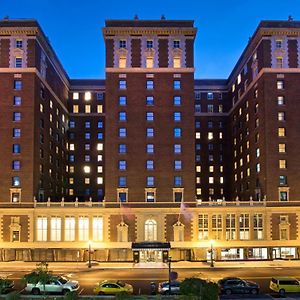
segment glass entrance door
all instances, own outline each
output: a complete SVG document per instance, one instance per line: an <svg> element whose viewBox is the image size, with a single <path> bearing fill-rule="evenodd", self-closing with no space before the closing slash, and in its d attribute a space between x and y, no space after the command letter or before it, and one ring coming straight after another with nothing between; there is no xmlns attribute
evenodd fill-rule
<svg viewBox="0 0 300 300"><path fill-rule="evenodd" d="M162 262L162 251L160 250L148 249L146 250L139 250L140 260L138 261L146 263L149 262Z"/></svg>

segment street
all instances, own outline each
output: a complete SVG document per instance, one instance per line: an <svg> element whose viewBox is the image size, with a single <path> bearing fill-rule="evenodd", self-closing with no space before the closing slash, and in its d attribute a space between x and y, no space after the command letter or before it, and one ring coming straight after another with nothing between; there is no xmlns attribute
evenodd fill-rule
<svg viewBox="0 0 300 300"><path fill-rule="evenodd" d="M158 268L146 269L148 268L138 269L101 269L98 267L91 267L93 268L79 269L74 268L72 271L66 273L58 272L54 274L62 274L71 279L78 280L81 287L80 294L92 294L93 287L100 281L107 279L118 279L133 285L135 294L150 294L150 282L156 282L157 283L168 280L168 268ZM243 299L272 299L272 297L267 295L271 293L268 287L271 276L292 276L300 279L300 267L287 268L275 267L262 267L260 268L214 268L192 269L188 268L172 269L174 271L178 272L179 280L190 277L197 277L216 281L221 278L229 276L234 276L253 281L259 283L261 287L260 294L267 294L265 298L263 295L254 296L242 296ZM16 289L22 289L23 285L19 279L27 272L24 270L20 271L16 270L10 271L0 271L0 276L6 276L9 278L14 280ZM222 296L221 299L240 299L241 296ZM289 296L289 299L300 299L300 295ZM279 298L275 295L271 295L275 298Z"/></svg>

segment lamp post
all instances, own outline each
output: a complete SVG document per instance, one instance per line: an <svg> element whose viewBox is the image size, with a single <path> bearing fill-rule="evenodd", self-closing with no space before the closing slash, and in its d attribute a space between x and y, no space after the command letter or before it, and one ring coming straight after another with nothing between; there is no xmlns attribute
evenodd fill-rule
<svg viewBox="0 0 300 300"><path fill-rule="evenodd" d="M168 275L169 279L168 277L169 281L169 295L171 295L171 258L173 257L169 256L168 259L168 273L169 277Z"/></svg>
<svg viewBox="0 0 300 300"><path fill-rule="evenodd" d="M214 244L214 240L211 240L210 243L210 251L211 255L210 259L211 257L210 263L210 267L214 267L214 247L213 249Z"/></svg>
<svg viewBox="0 0 300 300"><path fill-rule="evenodd" d="M88 268L91 268L92 267L91 260L91 241L89 241L88 244Z"/></svg>

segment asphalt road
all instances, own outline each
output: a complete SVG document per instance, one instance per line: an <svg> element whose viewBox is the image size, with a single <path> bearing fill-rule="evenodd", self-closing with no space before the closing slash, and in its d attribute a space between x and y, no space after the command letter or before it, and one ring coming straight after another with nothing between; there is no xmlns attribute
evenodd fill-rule
<svg viewBox="0 0 300 300"><path fill-rule="evenodd" d="M81 294L92 294L93 287L100 281L107 279L118 279L133 285L135 294L150 294L150 282L154 281L156 283L168 280L168 269L94 269L87 269L83 271L77 271L75 270L71 273L65 273L64 275L72 279L79 281L81 288ZM260 284L261 289L260 294L268 294L265 296L261 295L255 296L229 296L222 296L222 299L272 299L272 297L276 298L276 295L268 296L270 294L269 285L270 278L273 276L292 276L300 279L300 267L286 268L233 268L193 269L171 269L174 271L178 272L179 280L189 277L197 277L216 281L221 278L229 276L233 276L240 277L244 279L254 281ZM0 276L6 276L15 281L16 289L22 289L23 285L19 279L27 272L19 271L4 272L0 270ZM298 295L289 295L289 299L300 299L300 294Z"/></svg>

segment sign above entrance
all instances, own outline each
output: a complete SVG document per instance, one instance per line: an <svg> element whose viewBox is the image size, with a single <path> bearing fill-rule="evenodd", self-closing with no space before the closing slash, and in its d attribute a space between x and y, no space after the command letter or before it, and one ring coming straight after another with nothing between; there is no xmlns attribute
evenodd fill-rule
<svg viewBox="0 0 300 300"><path fill-rule="evenodd" d="M163 250L168 250L172 247L171 246L169 242L162 242L148 241L150 242L144 241L146 242L136 242L132 243L132 249L135 250L144 250L148 249Z"/></svg>

